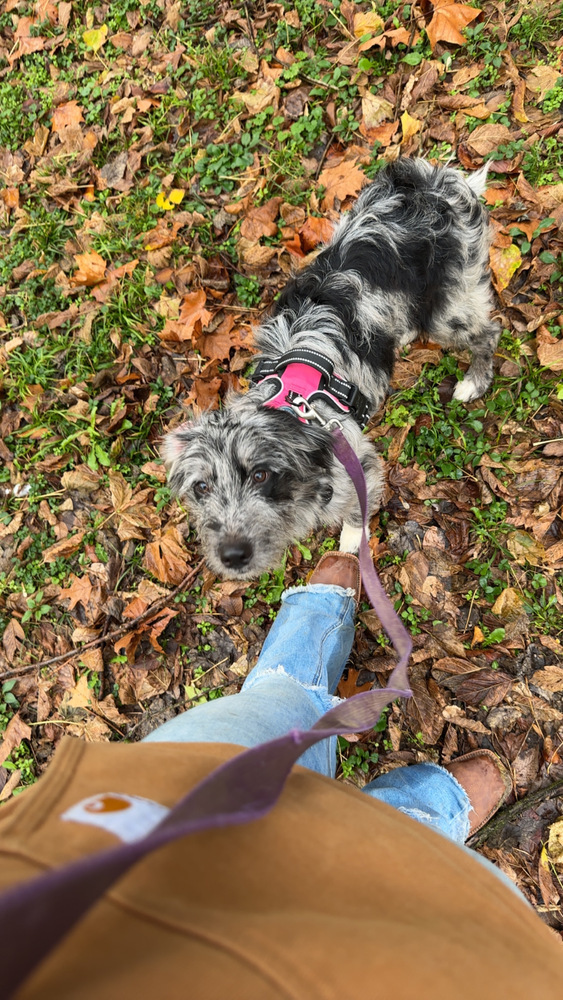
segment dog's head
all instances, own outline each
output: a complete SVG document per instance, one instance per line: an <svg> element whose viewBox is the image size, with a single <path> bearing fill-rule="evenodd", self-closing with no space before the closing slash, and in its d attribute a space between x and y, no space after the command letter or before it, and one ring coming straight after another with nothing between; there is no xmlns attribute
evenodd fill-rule
<svg viewBox="0 0 563 1000"><path fill-rule="evenodd" d="M235 409L208 412L199 420L183 425L166 437L162 453L168 466L170 488L186 502L201 541L207 563L218 575L233 579L250 579L280 563L285 549L296 538L303 537L326 520L326 508L334 494L331 482L334 458L329 434L321 429L302 424L291 413L261 407L249 402Z"/></svg>

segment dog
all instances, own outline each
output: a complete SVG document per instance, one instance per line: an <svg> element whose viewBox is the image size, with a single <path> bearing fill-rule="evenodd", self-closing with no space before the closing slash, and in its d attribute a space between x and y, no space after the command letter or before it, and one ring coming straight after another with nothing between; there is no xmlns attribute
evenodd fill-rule
<svg viewBox="0 0 563 1000"><path fill-rule="evenodd" d="M486 187L486 167L466 178L451 167L434 168L426 160L402 158L383 168L361 193L350 212L342 216L331 239L308 266L290 280L255 335L259 361L248 393L231 393L223 410L210 412L166 435L163 449L171 490L185 499L210 568L221 577L248 580L279 564L288 545L324 525L343 526L340 543L342 551L358 551L362 522L353 483L333 453L329 423L336 418L364 468L370 513L378 510L384 485L380 459L361 431L388 393L396 350L423 336L441 345L471 351L471 363L453 398L466 403L484 394L493 378L493 357L501 330L491 319L492 295L488 258L490 238L487 211L479 199Z"/></svg>

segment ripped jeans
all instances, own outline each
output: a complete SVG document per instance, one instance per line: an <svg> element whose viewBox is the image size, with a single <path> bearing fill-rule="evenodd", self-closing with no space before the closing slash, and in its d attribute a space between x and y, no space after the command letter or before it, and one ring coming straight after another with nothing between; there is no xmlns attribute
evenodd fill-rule
<svg viewBox="0 0 563 1000"><path fill-rule="evenodd" d="M264 644L257 664L249 674L239 694L195 706L159 727L145 739L150 742L221 742L250 747L283 735L293 728L308 729L337 701L334 694L353 644L355 607L353 592L333 585L309 585L284 592L281 608ZM398 768L376 778L363 788L363 792L394 807L462 844L468 836L470 803L465 791L451 774L432 762ZM336 768L336 737L320 742L304 752L298 763L329 777L334 777Z"/></svg>

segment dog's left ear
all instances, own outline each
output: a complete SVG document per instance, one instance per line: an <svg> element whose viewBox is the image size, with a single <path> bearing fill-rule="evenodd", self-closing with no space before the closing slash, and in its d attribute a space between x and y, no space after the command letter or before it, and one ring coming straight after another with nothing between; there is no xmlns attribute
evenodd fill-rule
<svg viewBox="0 0 563 1000"><path fill-rule="evenodd" d="M160 447L160 454L168 468L171 467L181 455L190 442L193 425L192 421L186 421L173 431L167 434L164 438Z"/></svg>

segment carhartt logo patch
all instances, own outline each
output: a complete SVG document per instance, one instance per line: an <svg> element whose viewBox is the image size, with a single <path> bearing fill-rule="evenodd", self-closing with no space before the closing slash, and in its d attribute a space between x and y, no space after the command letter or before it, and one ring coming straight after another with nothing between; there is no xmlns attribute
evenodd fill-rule
<svg viewBox="0 0 563 1000"><path fill-rule="evenodd" d="M60 816L63 821L70 821L98 827L126 842L133 842L147 835L166 817L171 810L155 801L119 793L108 792L92 796L77 803Z"/></svg>

